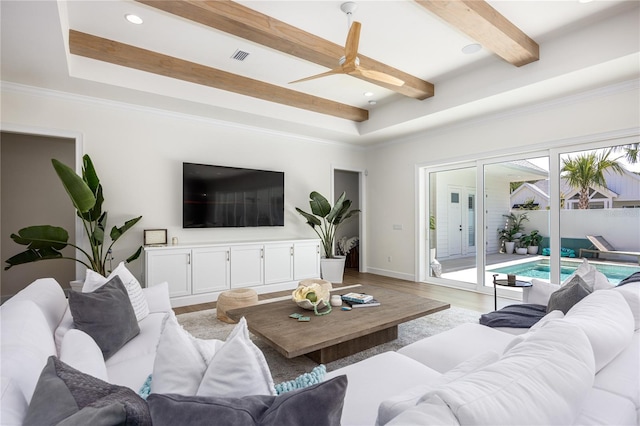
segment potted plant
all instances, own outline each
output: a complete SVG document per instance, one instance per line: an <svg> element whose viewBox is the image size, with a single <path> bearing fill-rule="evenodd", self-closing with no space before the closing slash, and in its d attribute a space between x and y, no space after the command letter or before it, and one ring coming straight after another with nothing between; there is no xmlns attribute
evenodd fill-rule
<svg viewBox="0 0 640 426"><path fill-rule="evenodd" d="M319 237L323 246L324 257L321 261L321 274L322 278L330 282L341 283L344 271L344 264L345 260L344 256L334 256L334 244L336 232L340 225L353 216L360 212L356 209L350 209L352 202L346 198L346 194L344 191L332 207L326 198L316 191L310 193L310 205L312 213L308 213L296 207L297 212L307 220L307 224L314 230Z"/></svg>
<svg viewBox="0 0 640 426"><path fill-rule="evenodd" d="M542 241L542 236L540 235L538 230L533 230L530 234L526 235L521 238L521 243L527 248L528 254L537 254L538 252L539 246Z"/></svg>
<svg viewBox="0 0 640 426"><path fill-rule="evenodd" d="M513 254L515 247L515 234L511 228L507 228L505 229L498 229L498 233L500 242L504 245L504 249L506 254Z"/></svg>
<svg viewBox="0 0 640 426"><path fill-rule="evenodd" d="M76 261L88 268L104 276L108 275L106 270L107 262L110 258L112 247L119 238L139 221L142 216L127 221L120 227L113 226L109 234L111 242L105 251L105 230L107 226L107 212L102 212L102 205L104 201L102 186L89 156L85 155L83 159L82 177L78 176L74 170L55 159L51 159L53 166L81 220L88 239L90 252L68 241L69 237L68 231L61 227L49 225L40 225L32 226L21 229L15 234L11 234L11 238L18 244L27 246L26 250L13 256L5 261L8 265L5 270L9 269L14 266L38 261L54 259L68 259ZM73 247L84 256L80 259L73 257L65 257L61 251L68 246ZM125 261L130 262L139 257L142 250L142 245Z"/></svg>

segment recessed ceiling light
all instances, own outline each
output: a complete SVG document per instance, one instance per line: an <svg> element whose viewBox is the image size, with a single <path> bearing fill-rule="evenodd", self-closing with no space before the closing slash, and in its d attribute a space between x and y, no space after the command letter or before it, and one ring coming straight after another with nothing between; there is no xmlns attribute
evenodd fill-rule
<svg viewBox="0 0 640 426"><path fill-rule="evenodd" d="M594 0L578 0L579 3L589 3L593 1Z"/></svg>
<svg viewBox="0 0 640 426"><path fill-rule="evenodd" d="M127 14L126 13L125 18L130 23L139 25L143 23L143 19L138 16L133 14Z"/></svg>
<svg viewBox="0 0 640 426"><path fill-rule="evenodd" d="M466 54L472 54L477 52L481 50L482 48L483 47L479 44L475 43L464 46L462 49L462 52Z"/></svg>
<svg viewBox="0 0 640 426"><path fill-rule="evenodd" d="M366 97L371 97L375 94L372 92L368 92L370 91L366 92L363 95Z"/></svg>

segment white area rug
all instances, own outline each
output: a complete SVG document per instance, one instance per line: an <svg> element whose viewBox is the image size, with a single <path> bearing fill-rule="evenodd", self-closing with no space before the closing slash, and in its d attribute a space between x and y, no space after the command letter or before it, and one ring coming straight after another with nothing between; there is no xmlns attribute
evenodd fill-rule
<svg viewBox="0 0 640 426"><path fill-rule="evenodd" d="M398 339L339 360L326 364L327 371L331 371L386 351L393 351L421 339L444 331L464 323L478 322L481 313L473 311L455 307L399 325ZM281 382L292 379L303 373L311 371L317 364L305 356L287 359L255 336L251 335L253 342L262 350L269 365L275 383ZM214 339L225 340L228 335L235 325L217 321L215 309L177 315L180 324L195 337L203 339Z"/></svg>

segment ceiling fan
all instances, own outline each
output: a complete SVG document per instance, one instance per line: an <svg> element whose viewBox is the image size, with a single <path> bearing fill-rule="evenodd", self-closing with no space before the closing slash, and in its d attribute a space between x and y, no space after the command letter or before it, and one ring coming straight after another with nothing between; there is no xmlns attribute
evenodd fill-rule
<svg viewBox="0 0 640 426"><path fill-rule="evenodd" d="M345 55L338 61L339 67L323 73L290 82L290 84L302 82L337 74L346 74L356 76L361 76L367 79L377 81L381 83L397 86L401 86L405 83L403 80L381 72L360 67L359 62L359 58L357 57L361 26L360 22L355 21L351 23L351 16L356 7L355 2L346 2L341 5L341 10L347 14L348 19L350 26L345 46Z"/></svg>

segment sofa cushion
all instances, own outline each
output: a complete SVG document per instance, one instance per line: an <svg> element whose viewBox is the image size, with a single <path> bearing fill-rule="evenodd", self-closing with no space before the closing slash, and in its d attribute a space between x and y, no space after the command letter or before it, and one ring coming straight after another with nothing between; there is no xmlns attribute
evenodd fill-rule
<svg viewBox="0 0 640 426"><path fill-rule="evenodd" d="M105 364L102 352L94 340L89 335L78 329L73 329L68 331L63 340L59 357L62 362L77 370L105 381L109 381Z"/></svg>
<svg viewBox="0 0 640 426"><path fill-rule="evenodd" d="M612 425L621 426L625 425L634 426L638 425L638 418L635 405L629 399L621 398L616 394L593 387L590 391L577 417L574 421L573 425Z"/></svg>
<svg viewBox="0 0 640 426"><path fill-rule="evenodd" d="M631 341L634 331L634 320L628 304L620 293L608 290L599 290L594 292L573 307L566 313L564 321L568 321L579 326L586 334L592 346L596 365L596 372L601 370L605 366L627 347Z"/></svg>
<svg viewBox="0 0 640 426"><path fill-rule="evenodd" d="M59 354L61 349L63 339L66 333L70 330L74 328L73 319L70 309L67 302L67 306L63 316L58 326L55 330L54 334L54 338L56 346L57 353Z"/></svg>
<svg viewBox="0 0 640 426"><path fill-rule="evenodd" d="M61 320L67 307L67 302L66 297L62 288L56 280L52 278L43 278L35 281L8 300L4 304L9 304L24 301L31 301L36 304L43 314L52 333L55 331Z"/></svg>
<svg viewBox="0 0 640 426"><path fill-rule="evenodd" d="M49 356L56 355L55 343L47 319L40 308L35 302L28 300L21 300L3 304L0 308L0 322L2 343L0 347L0 370L4 380L10 380L10 386L3 387L2 404L2 425L11 414L5 414L5 404L9 399L16 403L6 413L12 413L14 418L18 418L20 424L26 412L28 402L32 396L38 380L40 372L46 363ZM21 395L14 395L15 391Z"/></svg>
<svg viewBox="0 0 640 426"><path fill-rule="evenodd" d="M98 426L103 425L151 425L151 419L146 402L130 389L113 385L83 373L70 367L52 355L42 371L24 421L25 426L33 425L37 426L56 425L62 422L71 425L89 424Z"/></svg>
<svg viewBox="0 0 640 426"><path fill-rule="evenodd" d="M594 388L598 388L632 401L635 406L640 409L640 333L636 332L633 336L630 344L608 364L599 371L595 378Z"/></svg>
<svg viewBox="0 0 640 426"><path fill-rule="evenodd" d="M411 388L382 402L378 409L378 416L376 421L376 425L384 425L400 414L408 409L413 408L421 397L426 393L435 389L439 386L460 378L485 366L492 364L500 359L500 355L494 352L485 352L460 364L439 377L435 378L427 383Z"/></svg>
<svg viewBox="0 0 640 426"><path fill-rule="evenodd" d="M589 341L584 332L577 325L561 320L551 321L520 344L515 346L498 361L440 387L436 390L425 394L415 409L407 410L394 419L393 424L405 424L408 418L415 420L423 404L427 404L427 408L442 409L442 400L461 424L572 424L592 387L594 376L594 360Z"/></svg>
<svg viewBox="0 0 640 426"><path fill-rule="evenodd" d="M584 280L579 275L575 275L572 279L557 290L551 294L547 307L547 312L551 312L555 310L559 310L566 314L572 306L573 306L585 297L591 293Z"/></svg>
<svg viewBox="0 0 640 426"><path fill-rule="evenodd" d="M171 307L168 284L167 282L163 282L151 286L147 288L143 288L142 291L145 297L149 309L149 313L157 313L161 312L166 313L173 312Z"/></svg>
<svg viewBox="0 0 640 426"><path fill-rule="evenodd" d="M613 291L618 292L624 297L626 301L629 306L634 317L635 326L635 330L640 330L640 281L628 281L630 282L620 285L613 288ZM636 274L640 276L640 272ZM632 277L636 276L634 274Z"/></svg>
<svg viewBox="0 0 640 426"><path fill-rule="evenodd" d="M161 312L157 313L150 313L150 314L138 323L140 329L140 333L128 342L110 358L105 362L110 382L116 384L129 387L135 390L139 389L146 379L153 371L153 366L157 348L160 338L164 318L171 314Z"/></svg>
<svg viewBox="0 0 640 426"><path fill-rule="evenodd" d="M361 361L327 373L326 380L345 374L349 379L349 384L345 398L345 404L342 414L342 424L346 426L353 426L357 425L370 426L375 423L379 404L409 389L432 381L440 377L440 373L410 358L395 352L384 352Z"/></svg>
<svg viewBox="0 0 640 426"><path fill-rule="evenodd" d="M296 425L339 426L348 379L343 375L306 388L288 392L279 396L255 395L239 398L192 396L153 394L149 396L148 401L154 426L171 426L182 424L193 426L217 424L222 425L254 425L267 426Z"/></svg>
<svg viewBox="0 0 640 426"><path fill-rule="evenodd" d="M75 327L85 332L93 338L101 349L106 361L127 342L137 335L140 331L127 291L119 277L115 276L103 286L90 293L81 293L73 291L69 293L69 304Z"/></svg>
<svg viewBox="0 0 640 426"><path fill-rule="evenodd" d="M150 313L147 301L140 284L133 274L127 269L124 262L120 262L116 268L106 278L93 270L87 269L85 281L81 292L93 292L97 289L105 284L114 277L119 277L126 289L131 303L137 319L139 321L146 317Z"/></svg>
<svg viewBox="0 0 640 426"><path fill-rule="evenodd" d="M399 353L414 359L435 370L444 373L457 366L462 362L472 358L479 353L491 351L501 353L514 336L479 324L466 323L445 332L417 341L398 350Z"/></svg>

